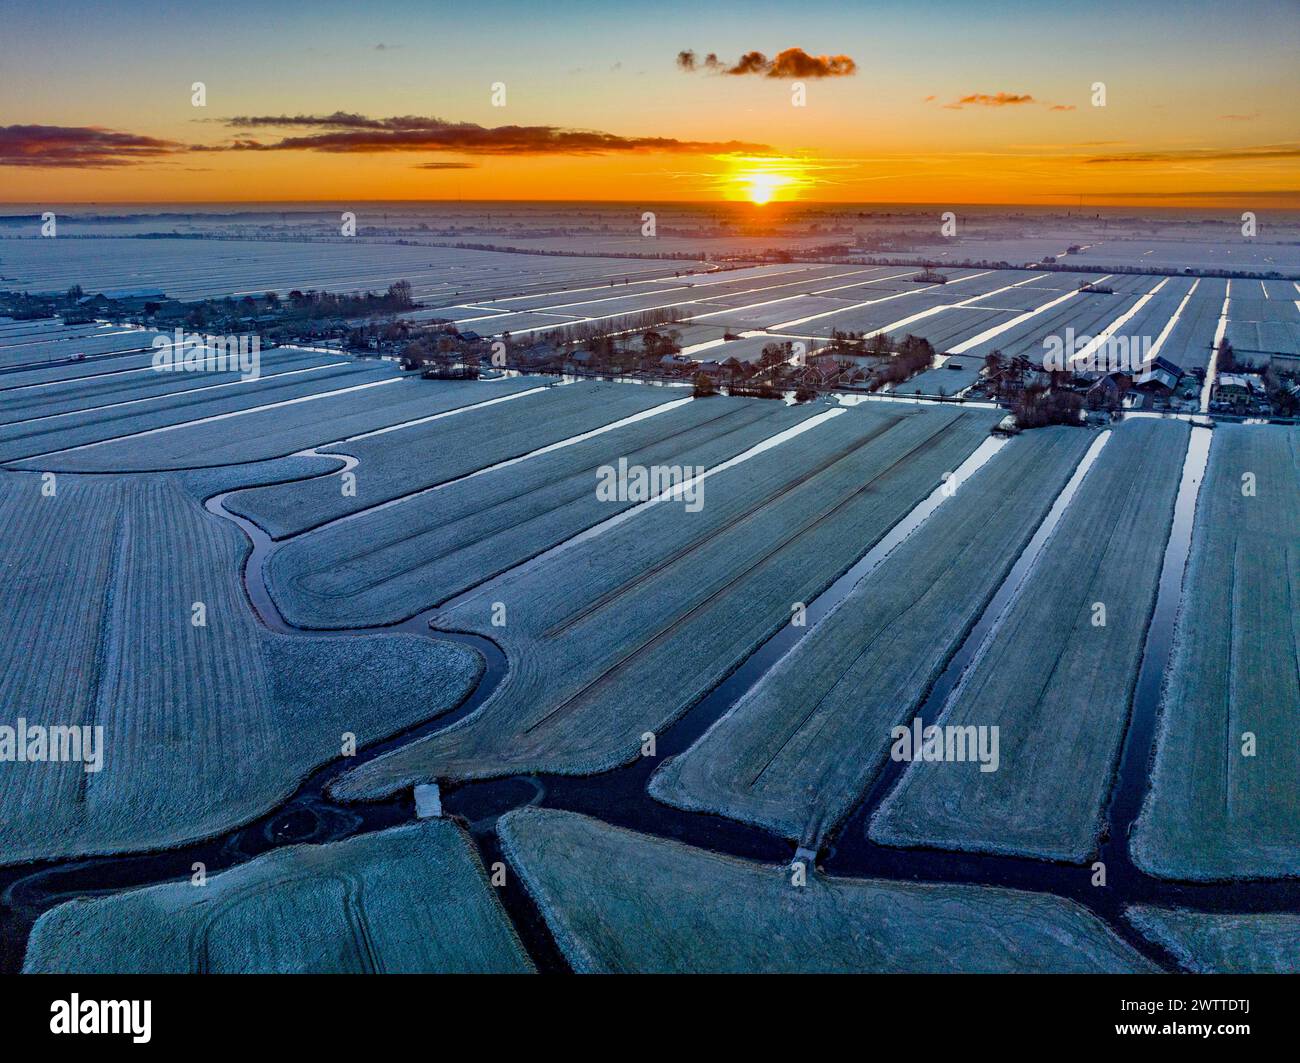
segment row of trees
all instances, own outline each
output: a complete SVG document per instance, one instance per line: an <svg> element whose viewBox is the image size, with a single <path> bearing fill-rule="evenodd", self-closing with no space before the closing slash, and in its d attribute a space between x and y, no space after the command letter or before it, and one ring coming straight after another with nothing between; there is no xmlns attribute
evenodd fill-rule
<svg viewBox="0 0 1300 1063"><path fill-rule="evenodd" d="M1079 425L1083 406L1083 398L1077 392L1061 390L1038 384L1027 387L1019 393L1012 405L1012 409L1018 428L1029 429L1054 425Z"/></svg>
<svg viewBox="0 0 1300 1063"><path fill-rule="evenodd" d="M929 368L935 356L935 350L928 340L908 333L898 344L892 357L878 365L874 371L870 387L875 390L887 384L899 385L917 373Z"/></svg>
<svg viewBox="0 0 1300 1063"><path fill-rule="evenodd" d="M627 314L597 322L581 322L548 331L542 338L547 342L560 347L585 347L590 350L592 341L662 330L666 326L684 324L690 322L690 315L671 307Z"/></svg>

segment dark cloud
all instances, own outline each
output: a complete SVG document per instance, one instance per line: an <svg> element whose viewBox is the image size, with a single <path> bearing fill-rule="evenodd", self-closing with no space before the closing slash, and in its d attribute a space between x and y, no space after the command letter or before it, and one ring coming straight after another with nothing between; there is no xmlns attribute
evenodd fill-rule
<svg viewBox="0 0 1300 1063"><path fill-rule="evenodd" d="M184 150L185 146L176 142L95 127L72 127L37 125L0 126L0 166L66 168L108 168L151 162Z"/></svg>
<svg viewBox="0 0 1300 1063"><path fill-rule="evenodd" d="M751 75L782 79L813 79L855 75L857 68L855 61L847 55L813 56L796 46L782 51L770 59L760 51L749 51L731 65L721 61L715 53L710 53L702 60L698 60L695 51L685 50L678 53L677 64L680 69L691 72L702 69L733 76Z"/></svg>
<svg viewBox="0 0 1300 1063"><path fill-rule="evenodd" d="M241 116L226 120L235 129L311 129L320 131L266 142L242 136L227 144L196 150L265 151L305 150L332 153L449 152L476 155L584 155L623 152L700 154L769 152L769 146L737 141L687 141L663 137L631 137L597 131L547 126L515 126L486 127L471 123L453 123L434 117L410 116L375 118L343 112L326 115Z"/></svg>
<svg viewBox="0 0 1300 1063"><path fill-rule="evenodd" d="M766 76L778 78L819 78L849 76L856 73L857 67L853 59L846 55L826 56L811 56L799 48L790 48L778 54L774 59L770 70L766 71Z"/></svg>
<svg viewBox="0 0 1300 1063"><path fill-rule="evenodd" d="M772 65L763 53L756 51L751 51L741 56L734 65L723 72L729 75L735 76L756 75L767 75L772 69Z"/></svg>

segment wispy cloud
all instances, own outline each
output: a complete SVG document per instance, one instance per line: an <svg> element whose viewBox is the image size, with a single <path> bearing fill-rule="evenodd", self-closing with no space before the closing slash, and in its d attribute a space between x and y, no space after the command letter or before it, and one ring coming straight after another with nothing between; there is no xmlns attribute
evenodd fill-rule
<svg viewBox="0 0 1300 1063"><path fill-rule="evenodd" d="M663 153L706 154L771 151L770 146L738 141L693 141L668 137L626 136L593 130L546 126L509 126L488 127L466 122L450 122L436 117L408 116L374 118L342 111L327 115L302 115L240 116L224 120L232 129L320 130L307 135L285 136L269 142L242 135L223 145L195 148L207 151L313 151L331 153L442 152L476 155L587 155L617 153Z"/></svg>
<svg viewBox="0 0 1300 1063"><path fill-rule="evenodd" d="M185 150L185 146L173 141L95 127L72 127L41 125L11 125L0 127L0 166L66 168L110 168L152 162Z"/></svg>
<svg viewBox="0 0 1300 1063"><path fill-rule="evenodd" d="M812 79L851 76L857 72L855 60L846 55L811 55L801 48L793 47L782 51L770 59L762 52L750 50L733 63L720 60L716 53L709 53L701 60L692 49L680 51L675 59L679 69L688 72L703 70L731 76L753 75L781 79Z"/></svg>
<svg viewBox="0 0 1300 1063"><path fill-rule="evenodd" d="M1137 152L1096 156L1084 160L1090 164L1163 164L1189 162L1259 160L1300 158L1300 144L1293 143L1238 148L1215 148Z"/></svg>
<svg viewBox="0 0 1300 1063"><path fill-rule="evenodd" d="M1031 94L1019 94L1000 91L994 94L982 93L970 93L944 106L949 109L961 109L966 106L1000 107L1030 104L1036 102Z"/></svg>
<svg viewBox="0 0 1300 1063"><path fill-rule="evenodd" d="M1054 112L1067 112L1076 110L1076 106L1071 104L1051 104L1036 99L1031 93L1012 93L1000 91L996 93L970 93L942 106L944 109L959 110L972 106L997 108L1010 106L1041 105ZM929 94L922 102L927 103L935 101L937 97Z"/></svg>

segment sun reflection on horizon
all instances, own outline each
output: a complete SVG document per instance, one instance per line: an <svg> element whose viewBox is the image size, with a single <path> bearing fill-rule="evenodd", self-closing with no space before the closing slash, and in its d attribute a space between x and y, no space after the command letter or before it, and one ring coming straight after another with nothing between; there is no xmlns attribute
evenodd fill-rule
<svg viewBox="0 0 1300 1063"><path fill-rule="evenodd" d="M742 201L761 206L771 202L796 200L816 184L812 176L812 165L806 160L792 157L762 156L727 156L725 160L730 170L720 178L720 189L724 198L733 201Z"/></svg>

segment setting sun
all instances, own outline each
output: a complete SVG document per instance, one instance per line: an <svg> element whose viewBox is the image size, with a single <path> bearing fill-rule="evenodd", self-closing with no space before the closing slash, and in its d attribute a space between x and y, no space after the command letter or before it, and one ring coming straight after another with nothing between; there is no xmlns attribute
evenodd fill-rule
<svg viewBox="0 0 1300 1063"><path fill-rule="evenodd" d="M788 183L788 179L784 175L772 173L757 173L748 178L748 198L755 204L766 204L772 199L774 194Z"/></svg>
<svg viewBox="0 0 1300 1063"><path fill-rule="evenodd" d="M773 157L735 157L727 160L733 170L722 181L722 191L725 198L763 205L775 200L791 200L799 198L800 193L812 187L814 182L810 174L810 165L802 159Z"/></svg>

